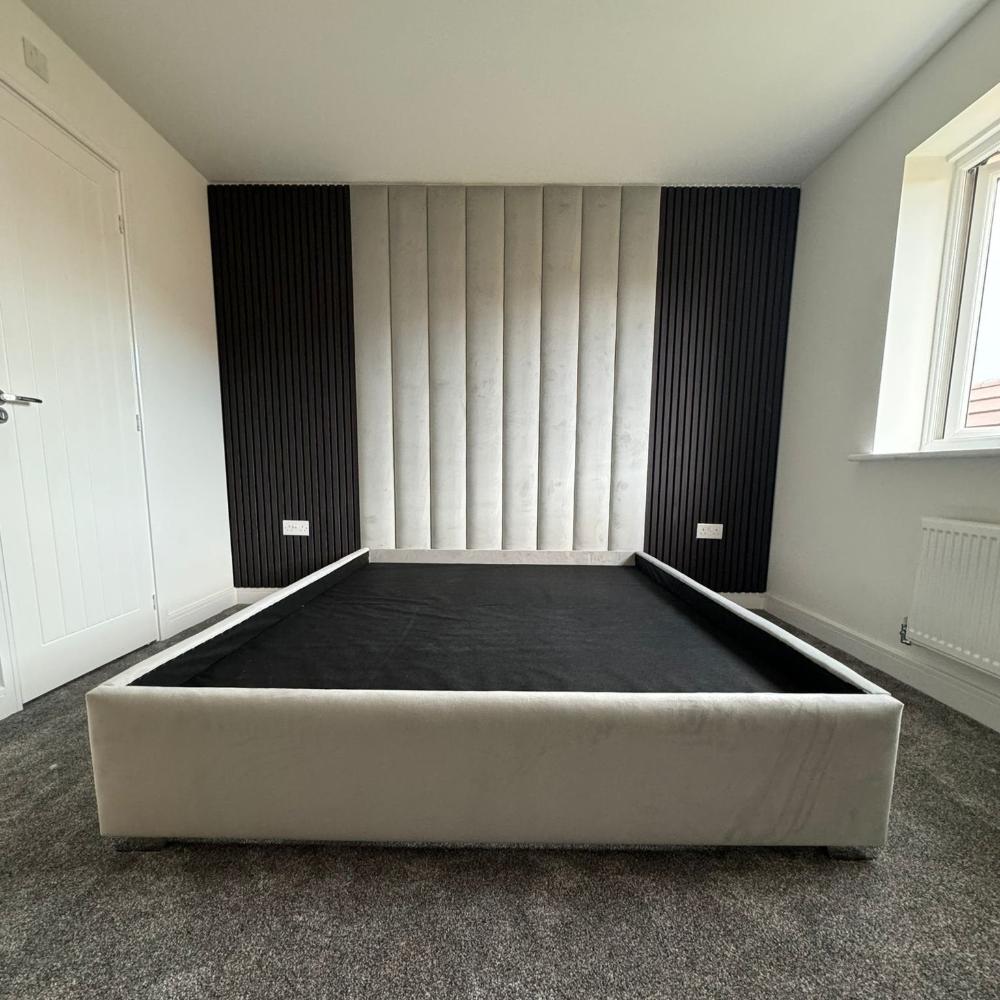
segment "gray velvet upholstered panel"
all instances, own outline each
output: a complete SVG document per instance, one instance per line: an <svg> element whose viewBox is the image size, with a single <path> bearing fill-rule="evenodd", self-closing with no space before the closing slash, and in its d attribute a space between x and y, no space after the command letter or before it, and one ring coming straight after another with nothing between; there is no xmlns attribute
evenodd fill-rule
<svg viewBox="0 0 1000 1000"><path fill-rule="evenodd" d="M653 694L508 691L330 690L133 686L134 678L268 610L270 606L368 554L363 549L98 686L86 697L101 831L113 836L557 844L775 844L876 847L886 838L901 707L889 694L802 641L658 563L658 568L716 605L720 610L771 635L858 689L850 694L772 693L679 693Z"/></svg>
<svg viewBox="0 0 1000 1000"><path fill-rule="evenodd" d="M885 839L900 704L887 696L785 695L652 695L507 692L430 692L148 688L105 685L88 695L88 705L101 826L106 836L566 844L706 844L879 846Z"/></svg>
<svg viewBox="0 0 1000 1000"><path fill-rule="evenodd" d="M392 348L389 265L388 197L386 188L352 187L351 193L354 305L356 329L364 330L362 336L355 336L356 373L363 374L364 384L357 386L357 414L359 453L359 496L362 539L371 547L394 547L396 535L395 519Z"/></svg>
<svg viewBox="0 0 1000 1000"><path fill-rule="evenodd" d="M652 187L437 187L376 185L351 187L362 544L375 548L635 551L643 540L660 190Z"/></svg>

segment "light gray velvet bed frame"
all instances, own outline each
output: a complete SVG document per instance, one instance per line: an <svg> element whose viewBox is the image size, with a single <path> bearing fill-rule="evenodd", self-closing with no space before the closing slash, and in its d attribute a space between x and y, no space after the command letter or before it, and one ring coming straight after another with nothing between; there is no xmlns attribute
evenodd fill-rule
<svg viewBox="0 0 1000 1000"><path fill-rule="evenodd" d="M809 845L872 850L885 841L902 704L886 692L797 638L658 562L658 566L862 689L864 694L591 693L374 690L288 690L128 686L133 679L221 632L367 551L363 549L102 683L86 696L101 833L118 838L188 838L528 845Z"/></svg>

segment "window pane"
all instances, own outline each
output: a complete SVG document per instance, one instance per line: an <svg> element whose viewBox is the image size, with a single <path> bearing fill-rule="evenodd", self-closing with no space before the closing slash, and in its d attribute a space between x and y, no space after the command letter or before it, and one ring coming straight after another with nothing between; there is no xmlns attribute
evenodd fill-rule
<svg viewBox="0 0 1000 1000"><path fill-rule="evenodd" d="M983 295L975 346L972 376L965 425L970 428L1000 426L1000 209L994 213L986 251L988 255L984 278Z"/></svg>

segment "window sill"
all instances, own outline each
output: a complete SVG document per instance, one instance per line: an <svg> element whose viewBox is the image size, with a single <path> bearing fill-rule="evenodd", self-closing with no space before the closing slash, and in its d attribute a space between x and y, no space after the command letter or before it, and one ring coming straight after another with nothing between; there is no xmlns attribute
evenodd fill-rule
<svg viewBox="0 0 1000 1000"><path fill-rule="evenodd" d="M848 460L852 462L927 460L946 459L1000 458L1000 448L965 448L946 450L932 450L912 452L858 453L849 455Z"/></svg>

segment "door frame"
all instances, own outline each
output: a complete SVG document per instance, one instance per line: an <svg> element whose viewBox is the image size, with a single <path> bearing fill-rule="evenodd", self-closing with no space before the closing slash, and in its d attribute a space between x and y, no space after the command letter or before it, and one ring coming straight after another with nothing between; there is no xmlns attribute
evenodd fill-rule
<svg viewBox="0 0 1000 1000"><path fill-rule="evenodd" d="M133 278L128 239L129 228L124 195L125 186L123 173L117 162L102 145L68 122L7 72L0 68L0 88L26 104L69 138L103 163L114 173L116 181L118 214L122 221L121 236L131 350L131 366L138 414L143 483L145 535L149 548L153 580L154 596L158 590L156 561L151 528L146 427L134 312ZM0 719L23 709L22 690L7 587L7 575L2 541L0 537L0 676L5 686L0 688ZM154 617L157 641L163 637L158 612ZM8 700L6 683L9 676L12 698Z"/></svg>
<svg viewBox="0 0 1000 1000"><path fill-rule="evenodd" d="M7 624L11 619L3 557L3 549L0 543L0 681L4 682L0 690L0 720L23 709L21 694L20 677L17 666L12 633Z"/></svg>

